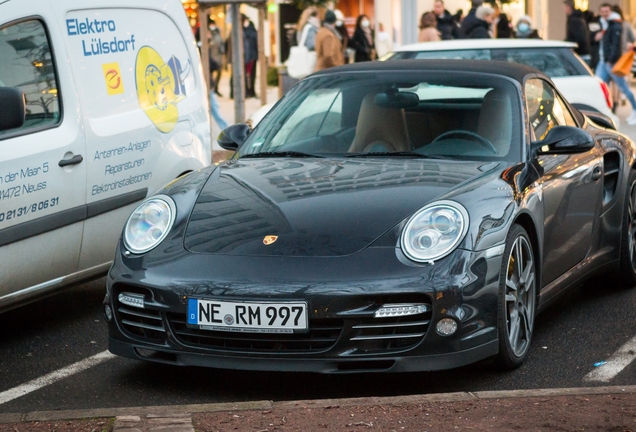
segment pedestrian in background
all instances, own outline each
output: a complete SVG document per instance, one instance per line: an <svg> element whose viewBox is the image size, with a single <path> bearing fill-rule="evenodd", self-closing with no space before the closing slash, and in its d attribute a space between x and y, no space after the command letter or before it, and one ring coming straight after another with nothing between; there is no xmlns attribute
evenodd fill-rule
<svg viewBox="0 0 636 432"><path fill-rule="evenodd" d="M472 22L471 26L465 28L465 38L470 39L486 39L492 37L491 30L494 19L495 10L488 6L479 6L475 12L475 18ZM467 16L464 21L469 18Z"/></svg>
<svg viewBox="0 0 636 432"><path fill-rule="evenodd" d="M537 30L532 27L532 19L527 15L523 15L518 21L515 27L515 38L522 39L542 39L539 35Z"/></svg>
<svg viewBox="0 0 636 432"><path fill-rule="evenodd" d="M220 81L223 67L223 58L225 54L225 45L219 29L214 19L210 18L209 21L209 47L210 69L213 90L215 94L222 97L222 96L218 90L218 86Z"/></svg>
<svg viewBox="0 0 636 432"><path fill-rule="evenodd" d="M385 31L382 23L378 23L378 31L376 35L376 39L375 42L377 57L380 58L392 51L393 46L391 38L388 32Z"/></svg>
<svg viewBox="0 0 636 432"><path fill-rule="evenodd" d="M449 11L445 9L444 0L436 0L433 4L433 12L437 20L437 29L439 32L442 40L450 40L459 38L459 25L455 16L451 15Z"/></svg>
<svg viewBox="0 0 636 432"><path fill-rule="evenodd" d="M335 28L341 36L341 40L343 48L343 54L349 45L349 38L350 40L349 34L344 22L345 18L344 14L340 9L335 9L334 12L336 17Z"/></svg>
<svg viewBox="0 0 636 432"><path fill-rule="evenodd" d="M350 47L355 50L355 62L359 62L375 60L376 56L375 57L374 33L370 26L370 20L366 15L362 14L357 18L354 34L350 42Z"/></svg>
<svg viewBox="0 0 636 432"><path fill-rule="evenodd" d="M589 35L587 24L583 12L575 8L574 0L563 0L564 10L567 17L566 22L566 41L574 42L578 44L578 47L574 48L574 51L589 64L591 60L590 54Z"/></svg>
<svg viewBox="0 0 636 432"><path fill-rule="evenodd" d="M242 14L243 22L243 42L244 52L245 78L246 98L253 98L257 97L255 90L256 65L258 58L258 34L252 21L246 16Z"/></svg>
<svg viewBox="0 0 636 432"><path fill-rule="evenodd" d="M467 33L468 29L472 29L475 25L477 21L476 15L476 11L478 7L482 6L484 0L472 0L471 4L471 8L466 16L461 20L460 29L460 38L467 38Z"/></svg>
<svg viewBox="0 0 636 432"><path fill-rule="evenodd" d="M620 16L622 26L621 41L621 55L626 52L632 50L634 45L635 39L634 32L630 24L625 19L621 8L617 5L613 5L611 10ZM612 96L613 104L612 110L615 114L617 107L623 102L624 104L624 97L622 102L621 99L621 93L617 84L613 80L610 84L610 91Z"/></svg>
<svg viewBox="0 0 636 432"><path fill-rule="evenodd" d="M600 35L597 39L597 35L602 31L602 26L600 21L601 17L597 15L592 11L588 9L585 13L586 20L588 28L589 37L590 45L590 61L588 64L593 71L595 71L599 61L600 41Z"/></svg>
<svg viewBox="0 0 636 432"><path fill-rule="evenodd" d="M302 39L304 31L305 33L306 31L305 44L308 50L313 51L315 48L315 38L320 26L320 21L318 17L318 13L316 7L310 6L302 12L296 26L296 30L295 45L298 45Z"/></svg>
<svg viewBox="0 0 636 432"><path fill-rule="evenodd" d="M493 2L494 16L494 23L493 27L494 33L494 37L499 38L512 38L512 26L508 17L505 13L502 13L499 5L497 2Z"/></svg>
<svg viewBox="0 0 636 432"><path fill-rule="evenodd" d="M624 77L620 77L612 73L612 68L621 56L622 52L622 37L623 27L620 15L612 10L612 5L605 3L600 6L601 24L604 30L596 36L603 35L600 38L600 58L595 74L609 85L610 79L615 82L621 91L628 99L632 107L632 111L626 120L629 125L636 125L636 100Z"/></svg>
<svg viewBox="0 0 636 432"><path fill-rule="evenodd" d="M426 42L437 41L441 40L440 35L437 29L437 20L435 14L432 12L424 12L421 17L419 28L420 30L418 36L418 42Z"/></svg>
<svg viewBox="0 0 636 432"><path fill-rule="evenodd" d="M324 16L322 28L317 33L315 43L315 48L317 57L316 66L316 71L343 65L344 61L343 50L341 40L341 36L334 26L337 20L335 13L331 10L327 10Z"/></svg>

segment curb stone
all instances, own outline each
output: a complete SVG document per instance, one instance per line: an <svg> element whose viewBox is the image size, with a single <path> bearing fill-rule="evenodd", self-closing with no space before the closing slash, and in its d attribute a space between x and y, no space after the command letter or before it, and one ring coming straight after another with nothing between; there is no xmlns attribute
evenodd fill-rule
<svg viewBox="0 0 636 432"><path fill-rule="evenodd" d="M46 411L23 413L14 413L0 414L0 423L39 422L66 420L75 420L91 418L116 418L126 416L139 418L140 424L143 416L146 420L153 419L175 417L179 415L189 415L191 420L191 414L210 412L262 410L303 408L308 407L317 408L345 406L398 405L431 402L450 402L486 399L498 399L530 397L546 397L621 394L636 393L636 385L632 386L614 386L553 389L537 389L498 391L461 392L387 397L374 397L310 400L284 401L277 402L268 400L262 401L164 406L157 406L56 411ZM131 432L136 428L132 426L126 430ZM122 432L126 429L118 429ZM177 432L177 428L172 431Z"/></svg>

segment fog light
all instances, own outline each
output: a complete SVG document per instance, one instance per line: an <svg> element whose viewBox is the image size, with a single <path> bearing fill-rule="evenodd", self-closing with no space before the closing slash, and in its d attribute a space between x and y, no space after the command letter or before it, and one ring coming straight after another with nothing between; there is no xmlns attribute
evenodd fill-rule
<svg viewBox="0 0 636 432"><path fill-rule="evenodd" d="M423 313L429 310L428 306L425 304L386 304L381 306L374 314L374 318L393 317L415 315Z"/></svg>
<svg viewBox="0 0 636 432"><path fill-rule="evenodd" d="M104 314L106 321L110 322L111 321L113 317L113 313L111 308L108 304L104 306Z"/></svg>
<svg viewBox="0 0 636 432"><path fill-rule="evenodd" d="M436 328L437 333L442 336L449 336L453 334L457 331L458 327L456 321L450 318L443 318L437 323Z"/></svg>

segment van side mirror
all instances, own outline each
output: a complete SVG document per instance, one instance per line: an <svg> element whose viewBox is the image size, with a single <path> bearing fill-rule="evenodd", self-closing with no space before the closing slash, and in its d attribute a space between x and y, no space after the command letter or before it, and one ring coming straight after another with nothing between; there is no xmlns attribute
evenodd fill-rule
<svg viewBox="0 0 636 432"><path fill-rule="evenodd" d="M251 128L246 124L236 124L228 127L222 131L219 135L217 139L218 144L225 150L236 151L245 141L251 132Z"/></svg>
<svg viewBox="0 0 636 432"><path fill-rule="evenodd" d="M24 124L26 112L25 98L23 93L20 89L11 87L0 87L0 131L3 131L20 127Z"/></svg>
<svg viewBox="0 0 636 432"><path fill-rule="evenodd" d="M591 150L595 144L594 140L590 134L583 130L572 126L556 126L551 129L543 140L533 142L531 146L534 155L545 154L562 154L581 153Z"/></svg>

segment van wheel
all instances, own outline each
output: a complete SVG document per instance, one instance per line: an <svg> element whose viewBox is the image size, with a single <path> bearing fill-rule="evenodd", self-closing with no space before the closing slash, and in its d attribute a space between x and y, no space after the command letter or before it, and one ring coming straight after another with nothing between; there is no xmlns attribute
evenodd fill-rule
<svg viewBox="0 0 636 432"><path fill-rule="evenodd" d="M622 286L629 287L634 287L636 284L636 170L630 170L626 191L626 195L623 213L623 222L621 238L620 257L619 281Z"/></svg>
<svg viewBox="0 0 636 432"><path fill-rule="evenodd" d="M522 226L514 224L508 234L500 276L498 323L499 345L499 352L495 360L495 365L501 369L513 369L520 366L524 361L528 354L533 333L536 305L537 285L535 261L531 242L527 233Z"/></svg>

